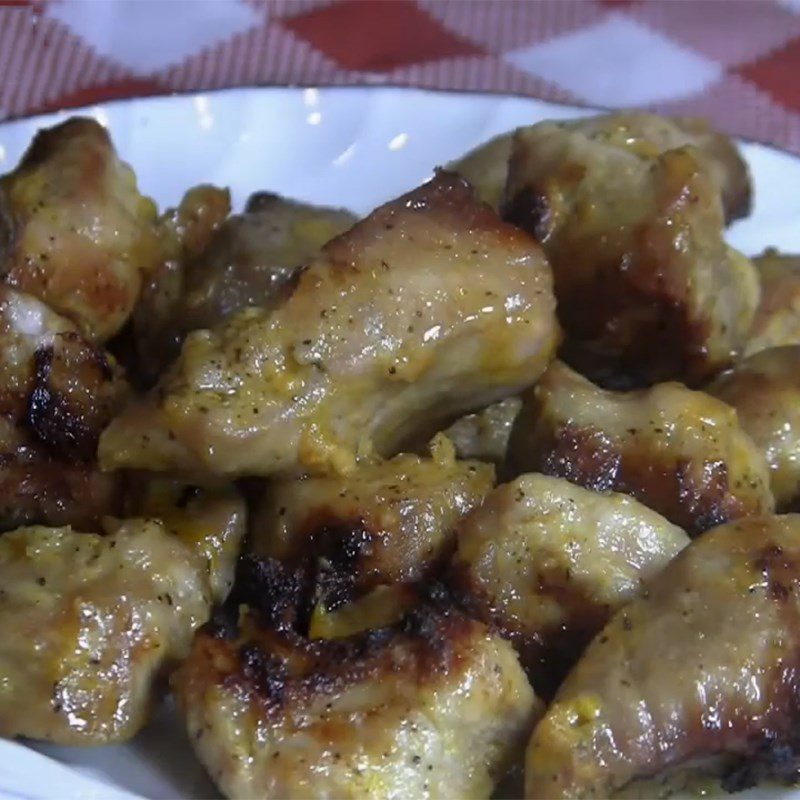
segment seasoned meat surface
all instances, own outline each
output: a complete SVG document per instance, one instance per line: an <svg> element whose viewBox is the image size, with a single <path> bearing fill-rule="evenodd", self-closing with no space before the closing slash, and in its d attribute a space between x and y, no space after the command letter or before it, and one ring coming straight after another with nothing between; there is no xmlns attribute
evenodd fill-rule
<svg viewBox="0 0 800 800"><path fill-rule="evenodd" d="M678 383L663 383L646 390L624 393L600 389L559 361L554 363L526 399L511 436L511 461L518 472L531 471L562 477L583 486L601 491L617 491L629 494L693 535L735 518L772 512L774 505L765 458L740 425L734 408L702 392L693 391Z"/></svg>
<svg viewBox="0 0 800 800"><path fill-rule="evenodd" d="M65 744L101 744L128 740L146 723L158 678L164 669L186 654L194 629L207 620L215 593L230 576L236 553L231 540L243 536L243 522L218 529L198 518L194 537L186 528L179 537L157 519L108 520L106 535L76 532L69 528L21 528L0 537L0 736L22 736ZM217 562L208 561L212 551Z"/></svg>
<svg viewBox="0 0 800 800"><path fill-rule="evenodd" d="M541 710L510 645L479 622L436 606L419 606L397 625L338 640L310 640L274 624L275 593L264 610L265 591L257 592L262 609L240 604L231 618L204 627L196 636L190 655L174 675L171 683L197 754L220 789L229 798L396 798L488 797L496 780L513 758ZM264 561L262 580L271 576Z"/></svg>
<svg viewBox="0 0 800 800"><path fill-rule="evenodd" d="M133 171L118 159L106 129L89 118L73 118L55 127L39 131L16 170L0 178L0 271L6 284L37 297L73 322L89 340L103 342L121 329L133 309L144 276L156 268L164 254L154 202L139 193Z"/></svg>
<svg viewBox="0 0 800 800"><path fill-rule="evenodd" d="M100 459L105 468L132 467L230 476L346 472L354 467L356 457L374 451L383 456L393 456L408 439L435 432L445 420L471 409L492 403L533 383L552 357L559 338L549 266L530 236L500 221L489 208L476 202L468 185L455 176L440 172L434 180L381 208L324 247L322 255L303 271L290 297L275 310L246 309L215 330L194 332L186 339L180 356L147 399L132 403L107 429L100 441Z"/></svg>
<svg viewBox="0 0 800 800"><path fill-rule="evenodd" d="M762 453L770 469L771 487L779 511L800 510L800 345L790 345L760 351L736 364L733 368L713 381L705 390L736 408L741 425Z"/></svg>
<svg viewBox="0 0 800 800"><path fill-rule="evenodd" d="M760 301L745 349L745 355L751 355L761 350L786 345L800 344L800 256L781 255L774 252L767 252L754 259L760 282Z"/></svg>
<svg viewBox="0 0 800 800"><path fill-rule="evenodd" d="M190 193L174 214L179 227L182 219L196 217L195 209L207 210L203 220L215 220L214 232L198 246L195 234L189 253L184 247L178 258L166 262L150 279L135 312L137 342L143 367L149 367L148 379L154 379L162 368L177 356L182 342L189 331L213 327L243 308L251 306L269 309L284 301L294 285L297 270L317 256L322 245L355 224L356 218L348 212L296 202L273 194L259 193L250 198L244 212L223 220L208 213L207 207L222 208L218 190L205 189L199 198Z"/></svg>
<svg viewBox="0 0 800 800"><path fill-rule="evenodd" d="M171 535L175 536L200 557L213 599L217 603L224 601L232 587L235 567L247 528L247 510L244 500L238 490L231 486L200 487L167 477L136 475L131 478L125 498L125 510L129 516L157 519Z"/></svg>
<svg viewBox="0 0 800 800"><path fill-rule="evenodd" d="M75 326L33 297L0 284L0 531L26 524L75 525L97 530L102 515L118 511L119 487L116 477L101 474L94 460L99 434L127 396L127 385L113 357L80 335Z"/></svg>
<svg viewBox="0 0 800 800"><path fill-rule="evenodd" d="M312 477L300 480L276 480L267 485L251 521L251 547L255 553L298 565L312 573L306 577L315 585L318 601L328 608L337 606L354 595L384 584L422 580L452 552L455 526L493 487L494 469L480 462L458 461L443 453L433 459L403 454L383 463L360 465L348 476Z"/></svg>
<svg viewBox="0 0 800 800"><path fill-rule="evenodd" d="M757 276L751 262L723 241L724 213L719 174L721 168L667 120L651 117L613 115L565 122L546 122L518 130L514 137L505 204L505 217L533 233L543 246L553 268L559 316L566 335L563 357L585 375L608 386L641 386L675 378L694 385L728 365L744 346L759 297Z"/></svg>
<svg viewBox="0 0 800 800"><path fill-rule="evenodd" d="M634 148L644 155L653 155L675 148L691 145L697 148L701 162L707 169L721 193L727 222L750 214L752 187L747 165L729 136L712 131L704 119L689 117L662 117L646 114L612 114L582 122L583 126L608 133L611 138L618 132L624 136L625 146ZM493 138L475 148L448 166L473 184L481 199L498 209L502 204L509 168L514 131Z"/></svg>
<svg viewBox="0 0 800 800"><path fill-rule="evenodd" d="M451 566L451 581L469 613L497 627L516 644L538 690L554 686L613 612L641 592L644 582L659 572L689 541L686 533L631 497L615 493L590 491L558 478L530 473L496 488L458 527L458 547Z"/></svg>
<svg viewBox="0 0 800 800"><path fill-rule="evenodd" d="M647 592L617 612L570 673L530 740L526 760L526 796L530 798L606 798L636 778L654 775L671 766L724 754L733 759L725 786L746 789L754 776L780 778L797 772L796 732L800 714L797 682L800 648L800 515L743 519L709 531L691 544L647 585Z"/></svg>

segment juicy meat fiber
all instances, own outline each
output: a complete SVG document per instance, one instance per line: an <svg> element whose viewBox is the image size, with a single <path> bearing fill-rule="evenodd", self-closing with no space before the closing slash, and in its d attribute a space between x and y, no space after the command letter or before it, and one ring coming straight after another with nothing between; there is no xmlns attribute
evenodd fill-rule
<svg viewBox="0 0 800 800"><path fill-rule="evenodd" d="M746 788L756 775L779 778L798 771L797 726L800 721L800 516L748 518L718 528L697 539L648 584L646 593L619 611L592 643L560 688L544 719L535 728L526 756L526 798L605 798L634 779L655 775L669 767L726 753L733 761L727 787Z"/></svg>
<svg viewBox="0 0 800 800"><path fill-rule="evenodd" d="M554 362L527 398L511 436L511 462L518 472L537 472L562 477L583 486L601 491L618 491L631 495L694 536L708 528L739 517L772 512L774 505L765 458L739 424L735 409L717 399L677 383L664 383L639 392L614 392L598 388L560 362Z"/></svg>
<svg viewBox="0 0 800 800"><path fill-rule="evenodd" d="M383 463L359 465L349 476L308 478L300 480L277 480L268 485L251 522L251 547L255 553L295 564L302 564L316 572L318 600L330 609L349 599L352 593L362 593L379 585L422 580L453 550L455 524L481 501L493 486L494 472L491 466L477 462L463 462L441 454L435 459L403 454Z"/></svg>
<svg viewBox="0 0 800 800"><path fill-rule="evenodd" d="M706 387L706 391L726 402L736 409L741 425L762 453L770 469L771 486L779 512L800 510L800 344L762 350L741 361Z"/></svg>
<svg viewBox="0 0 800 800"><path fill-rule="evenodd" d="M38 133L16 170L0 179L0 271L8 284L37 297L72 321L90 340L103 342L119 331L127 319L139 294L143 275L156 268L163 254L154 202L139 193L133 171L118 159L106 130L92 119L74 118Z"/></svg>
<svg viewBox="0 0 800 800"><path fill-rule="evenodd" d="M500 221L488 207L474 201L470 187L458 177L440 172L434 180L381 208L324 247L322 255L303 271L291 296L275 310L247 309L213 331L196 331L186 339L180 356L147 399L132 403L106 430L100 441L100 459L105 468L132 467L230 476L346 472L354 468L357 456L375 451L384 457L396 453L408 439L432 433L455 415L496 401L533 383L549 362L559 339L549 268L538 246L528 235Z"/></svg>
<svg viewBox="0 0 800 800"><path fill-rule="evenodd" d="M198 217L205 225L194 225L203 235L198 243L196 233L178 256L165 262L146 284L134 314L139 361L146 378L152 383L163 367L178 355L182 341L190 330L212 328L245 307L273 308L283 302L291 291L297 270L317 256L322 245L354 224L357 218L347 212L295 202L267 193L252 195L244 212L222 220L217 213L228 207L220 201L228 195L212 187L197 187L189 192L172 217L179 234L186 225L181 219Z"/></svg>
<svg viewBox="0 0 800 800"><path fill-rule="evenodd" d="M530 474L496 488L457 528L458 546L452 563L450 579L467 611L502 630L517 646L539 692L556 685L586 645L616 609L640 593L644 582L659 572L690 541L683 531L635 500L619 493L589 491L559 478Z"/></svg>
<svg viewBox="0 0 800 800"><path fill-rule="evenodd" d="M610 116L565 122L546 122L518 130L514 139L508 179L504 216L534 234L544 249L553 268L559 317L566 334L563 358L591 378L607 386L642 386L673 378L695 385L731 363L744 346L758 301L758 280L751 262L723 241L724 209L713 160L678 134L658 130L671 122L650 116Z"/></svg>
<svg viewBox="0 0 800 800"><path fill-rule="evenodd" d="M422 605L396 625L337 640L307 640L290 631L274 629L258 612L244 606L233 613L233 619L206 626L197 635L190 655L173 677L172 685L198 757L227 798L406 798L488 797L497 779L520 750L520 743L542 710L519 665L511 645L479 623L454 612Z"/></svg>
<svg viewBox="0 0 800 800"><path fill-rule="evenodd" d="M0 537L0 736L22 736L65 744L101 744L128 740L145 724L160 673L185 655L195 629L208 619L212 603L226 594L244 527L241 507L224 495L199 502L192 523L174 512L166 524L154 519L106 520L106 536L76 532L68 528L21 528Z"/></svg>

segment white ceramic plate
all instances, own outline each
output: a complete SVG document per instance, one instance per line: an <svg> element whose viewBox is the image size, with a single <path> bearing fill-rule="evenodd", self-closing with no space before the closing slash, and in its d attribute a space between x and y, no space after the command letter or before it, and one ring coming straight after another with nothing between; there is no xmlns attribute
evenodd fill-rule
<svg viewBox="0 0 800 800"><path fill-rule="evenodd" d="M188 187L203 181L230 186L237 210L252 191L269 189L306 201L346 207L362 213L428 179L434 166L443 164L495 134L547 118L577 117L590 112L528 99L487 95L451 94L399 89L275 89L235 89L216 93L120 102L12 122L0 126L0 173L13 167L39 127L50 125L73 113L90 114L109 127L119 151L137 172L142 190L164 205L175 204ZM92 749L64 748L40 745L33 750L0 739L0 797L44 800L146 797L150 798L209 797L216 794L191 753L180 727L167 708L135 741L126 746ZM750 255L770 246L800 253L800 159L762 145L743 143L742 148L751 166L756 190L755 212L730 230L730 242ZM800 793L781 790L750 793L750 797L799 798Z"/></svg>

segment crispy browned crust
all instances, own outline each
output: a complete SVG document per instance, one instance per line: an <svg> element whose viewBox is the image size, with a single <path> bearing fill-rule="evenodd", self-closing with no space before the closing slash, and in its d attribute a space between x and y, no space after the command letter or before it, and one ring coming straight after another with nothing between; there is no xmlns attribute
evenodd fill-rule
<svg viewBox="0 0 800 800"><path fill-rule="evenodd" d="M514 138L503 217L531 232L542 245L553 267L559 317L567 334L562 358L601 385L628 388L676 378L695 386L727 365L742 346L757 300L753 268L742 256L727 248L722 238L724 221L723 194L730 190L738 207L744 202L738 195L747 188L747 169L730 143L715 142L709 131L692 123L674 128L688 133L670 145L641 138L646 155L605 131L593 131L591 119L584 128L581 123L545 123L517 131ZM702 146L688 146L694 133L712 142L707 153ZM612 129L613 116L595 121ZM630 142L641 135L634 122Z"/></svg>
<svg viewBox="0 0 800 800"><path fill-rule="evenodd" d="M123 479L119 473L102 473L94 462L74 462L51 455L45 447L20 433L21 439L13 449L0 452L0 531L11 530L24 525L39 524L58 526L70 525L79 530L101 532L101 522L104 516L118 514L121 509Z"/></svg>
<svg viewBox="0 0 800 800"><path fill-rule="evenodd" d="M670 458L659 460L656 453L633 452L615 447L597 430L576 429L568 424L543 433L535 449L534 470L550 475L561 477L596 491L615 491L630 494L694 536L707 529L731 520L760 513L764 510L752 497L743 499L736 492L742 487L730 484L727 465L721 462L709 463L704 470L704 479L700 484L690 476L688 463Z"/></svg>
<svg viewBox="0 0 800 800"><path fill-rule="evenodd" d="M101 347L90 343L75 330L58 330L56 318L49 320L56 332L37 347L27 342L27 334L14 328L13 316L3 318L4 357L0 359L2 378L0 388L0 531L28 524L73 525L82 530L98 531L102 516L119 512L120 476L101 474L94 459L100 434L127 395L128 388L120 368ZM10 304L29 302L43 314L43 307L32 300L22 298L7 289L3 299Z"/></svg>
<svg viewBox="0 0 800 800"><path fill-rule="evenodd" d="M96 144L98 150L113 148L107 129L89 117L75 117L70 118L59 124L49 128L43 128L38 130L25 153L22 160L27 166L34 167L44 162L72 140L79 140L89 136ZM85 176L87 180L92 180L97 177L98 171L89 171ZM103 166L98 163L98 167Z"/></svg>
<svg viewBox="0 0 800 800"><path fill-rule="evenodd" d="M498 237L498 244L502 245L504 241L522 243L527 247L538 247L530 235L512 224L503 221L489 205L478 200L471 185L457 173L439 169L433 179L399 198L376 209L370 216L370 225L357 226L332 240L323 249L326 255L345 272L354 269L361 269L363 238L373 235L374 227L384 226L388 230L392 229L395 215L409 212L429 215L443 226L449 226L456 230L484 231Z"/></svg>
<svg viewBox="0 0 800 800"><path fill-rule="evenodd" d="M75 332L67 332L58 337L55 345L38 349L35 354L33 387L28 398L26 422L37 438L51 450L71 459L86 461L94 458L100 433L118 407L125 392L120 369L110 361L105 352L89 345Z"/></svg>
<svg viewBox="0 0 800 800"><path fill-rule="evenodd" d="M528 394L512 435L511 460L517 472L536 472L564 478L579 485L598 491L615 491L629 494L693 536L717 525L739 518L773 512L774 505L762 456L739 426L725 434L729 443L737 443L740 450L735 468L725 461L696 450L689 454L682 449L669 446L671 436L679 440L682 429L691 424L705 430L702 414L711 414L719 418L726 406L698 409L696 419L689 414L672 429L652 420L640 428L629 427L623 432L616 427L611 431L602 412L580 425L563 413L561 404L568 399L572 390L590 393L597 392L598 403L615 396L579 378L580 384L567 384L569 372L562 366L545 376L536 389ZM658 391L660 386L642 392L616 395L630 402L639 396L643 404L647 402L648 392ZM684 388L686 399L676 398L671 403L693 402L693 396L702 400L702 393L693 393Z"/></svg>
<svg viewBox="0 0 800 800"><path fill-rule="evenodd" d="M564 269L554 269L554 282L560 321L568 333L560 354L565 361L603 386L622 389L641 387L671 377L686 376L696 383L708 374L706 343L711 327L709 322L692 319L686 306L684 275L662 270L661 237L656 224L643 223L633 236L640 252L633 254L621 252L609 261L596 265L592 280L576 282L566 266L570 261L581 257L577 251L556 253L553 265L564 264ZM531 184L515 194L504 208L504 218L533 233L538 242L546 242L551 232L553 211L549 201L553 193L550 186ZM580 249L593 247L589 242L580 242ZM574 180L583 175L576 166Z"/></svg>
<svg viewBox="0 0 800 800"><path fill-rule="evenodd" d="M228 601L196 635L191 653L174 680L180 696L183 687L201 684L221 686L249 699L268 720L276 724L294 709L306 707L315 696L338 693L366 680L378 680L399 670L420 684L434 681L440 676L453 674L468 655L465 648L483 626L455 609L447 593L438 586L426 592L424 600L396 625L370 630L343 639L306 639L308 604L307 588L302 575L273 560L244 556L240 563L234 590Z"/></svg>

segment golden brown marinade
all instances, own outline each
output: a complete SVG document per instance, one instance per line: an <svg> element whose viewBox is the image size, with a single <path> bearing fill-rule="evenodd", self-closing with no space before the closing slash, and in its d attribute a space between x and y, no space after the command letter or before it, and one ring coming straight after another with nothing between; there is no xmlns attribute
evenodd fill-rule
<svg viewBox="0 0 800 800"><path fill-rule="evenodd" d="M641 593L646 581L658 573L689 541L685 532L634 499L621 494L586 490L565 480L538 474L528 474L496 488L457 528L458 546L449 569L449 582L461 604L475 617L495 626L514 643L538 693L548 697L588 643L616 609Z"/></svg>
<svg viewBox="0 0 800 800"><path fill-rule="evenodd" d="M800 516L788 515L739 520L708 532L691 544L648 584L647 592L617 612L584 653L563 684L531 738L526 756L526 798L606 798L636 779L656 775L667 768L724 755L724 787L731 791L748 788L762 780L797 781L797 727L800 710L797 681L800 653Z"/></svg>
<svg viewBox="0 0 800 800"><path fill-rule="evenodd" d="M134 312L134 325L139 368L147 384L152 385L165 366L177 356L185 336L192 330L212 328L246 307L273 308L284 301L295 285L299 269L316 257L322 245L354 224L357 218L345 211L296 202L273 194L257 193L250 198L243 213L227 217L229 210L228 193L214 187L202 186L189 191L177 209L165 215L164 225L171 233L175 251L146 282Z"/></svg>
<svg viewBox="0 0 800 800"><path fill-rule="evenodd" d="M431 577L453 551L455 525L491 491L495 476L491 466L478 462L456 461L452 454L438 454L435 458L402 455L381 463L360 465L350 475L273 481L258 490L260 495L252 504L250 547L258 555L276 558L312 573L306 577L315 585L316 600L328 610L379 586L399 583L410 584Z"/></svg>
<svg viewBox="0 0 800 800"><path fill-rule="evenodd" d="M119 511L120 482L117 476L101 474L94 457L100 434L127 396L129 390L118 363L101 347L85 339L70 322L33 297L0 284L0 531L26 524L73 525L85 530L98 530L103 515Z"/></svg>
<svg viewBox="0 0 800 800"><path fill-rule="evenodd" d="M600 389L559 361L554 363L527 397L512 433L511 462L517 472L537 472L565 478L576 484L599 491L616 491L629 494L694 536L713 526L740 517L769 513L775 509L765 458L741 426L734 408L703 392L691 390L678 383L665 383L634 392L616 392Z"/></svg>
<svg viewBox="0 0 800 800"><path fill-rule="evenodd" d="M722 240L725 219L720 180L711 160L688 139L644 132L637 117L612 116L565 122L545 122L518 130L514 136L503 216L532 233L542 245L553 268L559 318L566 334L562 357L590 378L609 387L635 387L672 379L695 385L728 365L743 348L758 301L758 279L751 263ZM670 122L648 117L658 126Z"/></svg>
<svg viewBox="0 0 800 800"><path fill-rule="evenodd" d="M119 331L127 320L138 297L143 278L158 266L165 254L154 202L139 193L133 171L118 158L106 129L90 118L73 118L57 126L39 131L17 168L0 179L0 264L4 282L47 303L52 309L71 320L90 341L103 342Z"/></svg>
<svg viewBox="0 0 800 800"><path fill-rule="evenodd" d="M197 634L190 654L171 682L197 754L220 789L229 797L302 797L332 795L352 797L487 796L512 759L520 752L520 740L542 711L509 644L482 624L434 600L422 603L397 624L334 640L309 640L292 627L291 610L296 597L295 586L275 562L249 561L238 579L232 605Z"/></svg>
<svg viewBox="0 0 800 800"><path fill-rule="evenodd" d="M128 467L230 476L346 472L364 455L394 456L410 440L432 435L452 418L510 395L533 383L550 360L559 340L549 266L532 237L501 221L489 207L475 201L470 186L456 176L440 172L431 182L380 208L323 248L322 254L303 271L291 295L275 309L245 309L214 330L194 332L186 340L180 355L151 394L130 404L103 433L98 451L106 469Z"/></svg>
<svg viewBox="0 0 800 800"><path fill-rule="evenodd" d="M146 723L166 672L187 654L194 630L208 619L212 605L225 599L231 584L234 565L246 527L243 504L234 491L196 491L178 502L186 487L151 486L137 504L141 512L158 512L153 518L105 519L101 535L64 528L25 527L0 535L0 736L20 736L70 745L94 745L127 741Z"/></svg>

